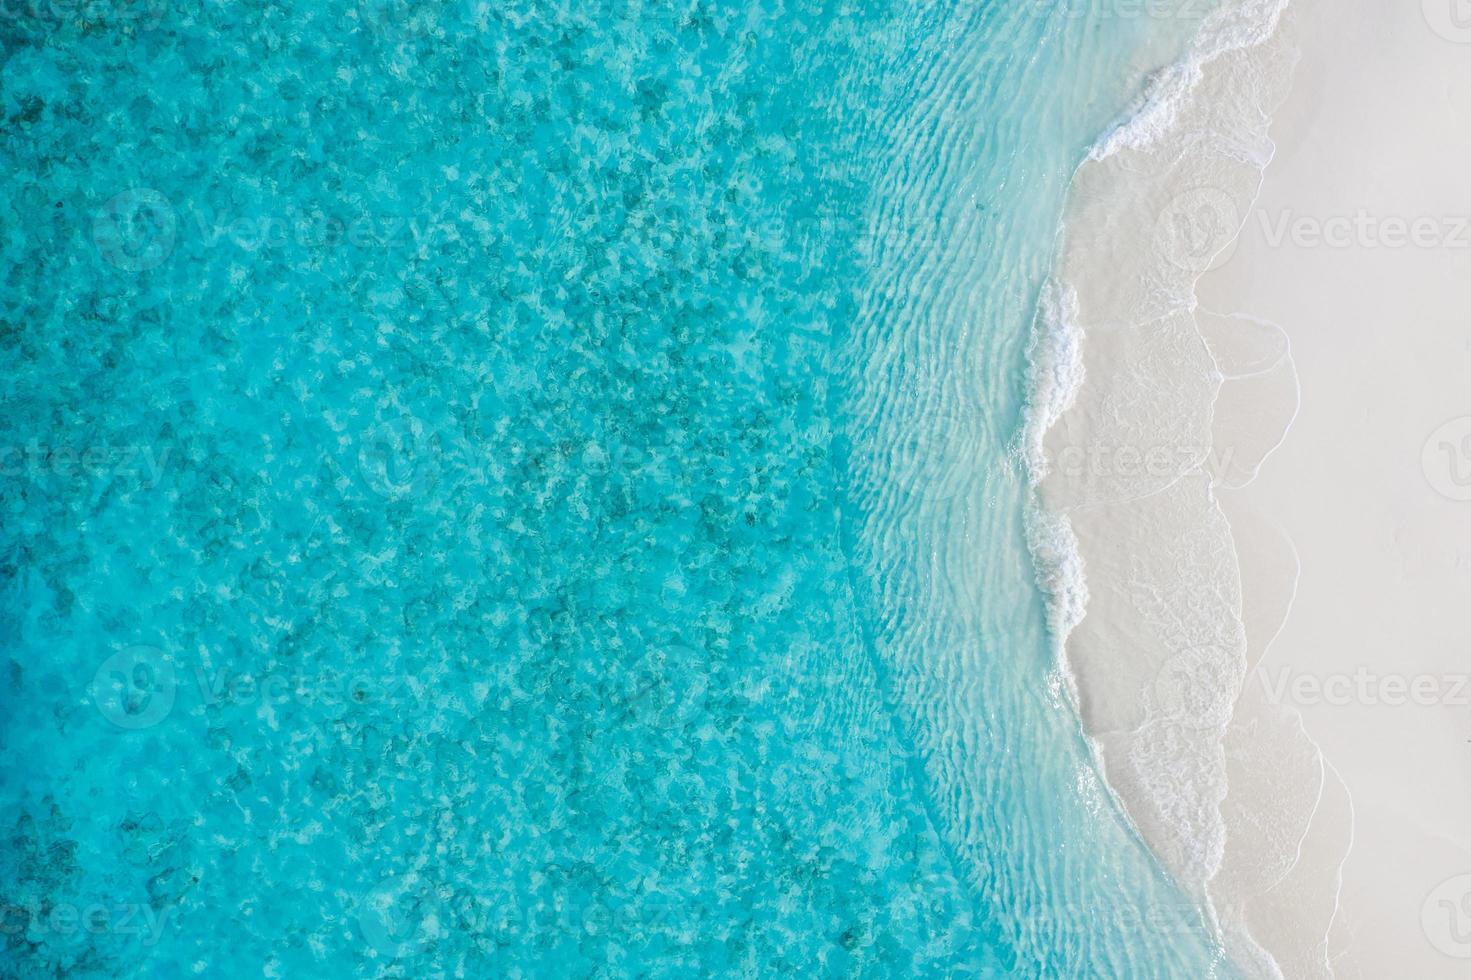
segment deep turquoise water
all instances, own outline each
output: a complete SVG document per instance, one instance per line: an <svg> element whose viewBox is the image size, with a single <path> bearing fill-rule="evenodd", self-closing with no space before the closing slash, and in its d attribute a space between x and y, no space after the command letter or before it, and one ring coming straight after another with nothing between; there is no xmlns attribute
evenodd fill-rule
<svg viewBox="0 0 1471 980"><path fill-rule="evenodd" d="M1050 687L1050 644L1021 525L1027 490L1012 453L1025 401L1025 349L1071 167L1190 25L1008 3L359 3L131 5L37 0L6 12L0 94L4 233L0 621L3 631L4 971L16 976L1206 976L1212 952L1191 903L1170 888L1097 785L1072 712Z"/></svg>

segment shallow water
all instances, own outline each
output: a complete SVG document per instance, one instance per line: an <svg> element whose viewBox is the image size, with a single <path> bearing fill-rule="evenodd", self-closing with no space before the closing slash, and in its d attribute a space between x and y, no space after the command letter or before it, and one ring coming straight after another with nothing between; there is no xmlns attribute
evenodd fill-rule
<svg viewBox="0 0 1471 980"><path fill-rule="evenodd" d="M5 213L3 575L6 972L27 975L759 975L1204 976L1213 953L1193 905L1172 889L1101 790L1057 678L1022 523L1028 489L1015 457L1032 317L1072 166L1191 25L1019 4L403 4L41 5L6 23L0 95Z"/></svg>

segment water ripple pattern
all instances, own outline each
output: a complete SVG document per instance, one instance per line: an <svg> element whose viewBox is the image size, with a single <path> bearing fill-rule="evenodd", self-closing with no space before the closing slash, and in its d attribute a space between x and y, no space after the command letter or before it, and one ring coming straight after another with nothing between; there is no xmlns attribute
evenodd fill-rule
<svg viewBox="0 0 1471 980"><path fill-rule="evenodd" d="M1 391L0 627L4 640L0 973L9 976L1203 976L1214 950L1099 790L1074 720L1047 688L1049 646L1020 523L1023 496L1013 456L1029 323L1071 166L1131 93L1158 25L1024 3L612 2L335 0L258 4L85 2L13 4L0 28Z"/></svg>

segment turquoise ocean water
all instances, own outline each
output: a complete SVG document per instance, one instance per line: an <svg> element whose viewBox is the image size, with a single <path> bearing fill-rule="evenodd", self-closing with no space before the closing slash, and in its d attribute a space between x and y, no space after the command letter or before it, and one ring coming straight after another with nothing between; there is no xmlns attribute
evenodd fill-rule
<svg viewBox="0 0 1471 980"><path fill-rule="evenodd" d="M0 75L0 312L4 357L0 487L0 635L4 639L0 926L4 976L868 976L1207 977L1216 957L1204 926L1116 814L1059 688L1023 526L1028 489L1014 450L1026 400L1026 349L1072 167L1189 32L1192 17L1008 2L477 3L449 0L245 4L20 0L6 7Z"/></svg>

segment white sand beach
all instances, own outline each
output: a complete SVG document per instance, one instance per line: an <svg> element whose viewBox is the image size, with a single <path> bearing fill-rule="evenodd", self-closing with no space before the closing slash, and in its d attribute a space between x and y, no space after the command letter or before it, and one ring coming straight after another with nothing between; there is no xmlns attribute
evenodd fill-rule
<svg viewBox="0 0 1471 980"><path fill-rule="evenodd" d="M1450 1L1294 0L1289 8L1249 1L1208 25L1193 57L1076 174L1051 297L1039 324L1040 401L1052 403L1046 436L1032 432L1045 519L1038 521L1036 549L1066 637L1063 661L1107 779L1144 838L1175 877L1213 907L1230 955L1250 976L1455 978L1471 975L1471 627L1471 192L1471 22L1460 28Z"/></svg>
<svg viewBox="0 0 1471 980"><path fill-rule="evenodd" d="M1444 978L1471 976L1471 878L1455 879L1471 872L1471 650L1471 502L1466 502L1471 425L1453 424L1471 413L1471 30L1453 29L1453 3L1393 4L1362 0L1294 0L1301 57L1291 94L1271 127L1278 150L1231 259L1203 278L1198 289L1202 309L1260 317L1283 326L1300 386L1300 409L1283 443L1248 486L1220 491L1245 569L1270 562L1274 531L1293 544L1300 566L1292 606L1252 680L1281 691L1353 799L1354 842L1342 869L1341 907L1329 953L1336 976Z"/></svg>

